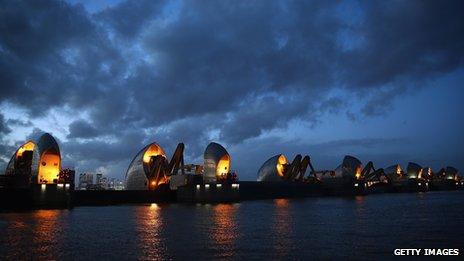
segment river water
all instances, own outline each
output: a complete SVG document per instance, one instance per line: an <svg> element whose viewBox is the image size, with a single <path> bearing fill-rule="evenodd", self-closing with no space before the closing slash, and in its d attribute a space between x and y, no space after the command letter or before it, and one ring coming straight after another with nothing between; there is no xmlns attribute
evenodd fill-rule
<svg viewBox="0 0 464 261"><path fill-rule="evenodd" d="M345 198L327 197L299 199L284 199L253 201L231 204L196 205L168 204L135 205L92 207L79 207L69 210L41 210L17 213L0 213L0 259L85 259L89 260L104 259L199 259L272 259L364 258L368 259L392 257L394 248L459 248L462 256L464 249L464 191L399 194L383 194Z"/></svg>

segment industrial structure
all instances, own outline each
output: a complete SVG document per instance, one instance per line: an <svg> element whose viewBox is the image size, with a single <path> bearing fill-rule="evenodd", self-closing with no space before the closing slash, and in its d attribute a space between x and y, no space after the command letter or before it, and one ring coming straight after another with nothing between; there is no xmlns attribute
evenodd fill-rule
<svg viewBox="0 0 464 261"><path fill-rule="evenodd" d="M317 195L353 195L383 192L409 192L433 190L451 190L464 188L464 181L456 168L448 166L434 173L431 167L423 167L417 163L409 162L405 172L398 163L386 168L375 168L373 162L369 161L364 166L358 158L347 154L339 166L332 170L316 170L309 155L297 154L291 161L283 154L276 155L265 161L258 171L257 182L247 181L239 182L236 173L231 170L231 156L223 146L214 142L209 143L204 152L202 164L184 164L185 144L179 143L169 159L163 148L156 142L150 143L139 151L131 161L125 175L125 190L118 190L112 186L107 186L108 179L101 174L97 174L96 183L93 183L93 175L84 173L79 176L80 190L74 190L74 170L62 169L60 149L55 139L50 134L46 133L36 139L27 141L15 151L5 170L5 174L0 176L0 206L21 202L27 205L52 207L58 206L102 204L145 203L157 201L198 202L217 202L284 197L303 197Z"/></svg>
<svg viewBox="0 0 464 261"><path fill-rule="evenodd" d="M395 164L384 169L384 172L385 174L391 182L395 182L401 180L404 176L404 172L403 172L401 167L399 164Z"/></svg>
<svg viewBox="0 0 464 261"><path fill-rule="evenodd" d="M278 154L270 158L262 165L258 171L258 176L257 181L280 181L284 180L287 175L286 174L288 163L288 161L286 157L282 154Z"/></svg>
<svg viewBox="0 0 464 261"><path fill-rule="evenodd" d="M316 181L317 179L316 175L317 173L312 165L310 157L307 155L303 157L302 155L298 154L295 156L291 163L288 160L283 154L279 154L270 158L262 165L258 171L258 175L257 181L264 182L277 182L281 181L302 182L307 182ZM310 175L305 177L308 166L310 169Z"/></svg>
<svg viewBox="0 0 464 261"><path fill-rule="evenodd" d="M18 148L11 158L6 168L5 173L6 176L10 176L15 182L15 186L20 187L27 187L34 184L68 184L73 182L73 177L69 177L70 172L66 171L65 172L61 171L61 156L59 147L55 139L50 134L45 133L37 140L30 140L26 142Z"/></svg>
<svg viewBox="0 0 464 261"><path fill-rule="evenodd" d="M428 191L429 181L427 173L424 173L424 168L420 165L416 163L412 162L409 162L407 166L406 172L406 176L408 183L408 187L411 188L416 188L416 190L421 191Z"/></svg>
<svg viewBox="0 0 464 261"><path fill-rule="evenodd" d="M454 189L458 187L464 188L464 181L463 177L459 174L459 172L456 168L449 166L446 167L441 169L436 173L433 173L430 168L430 188L436 190L447 190Z"/></svg>
<svg viewBox="0 0 464 261"><path fill-rule="evenodd" d="M356 193L366 193L366 189L372 186L382 185L388 183L388 179L382 168L376 169L372 161L363 166L362 162L357 158L347 154L343 159L341 164L333 171L329 170L319 171L315 172L314 177L324 185L334 187L338 189L344 189L349 191L351 190Z"/></svg>
<svg viewBox="0 0 464 261"><path fill-rule="evenodd" d="M215 142L211 142L206 148L204 154L204 171L203 176L204 182L209 183L213 183L222 180L226 179L228 174L230 174L230 168L231 158L229 154L223 146Z"/></svg>
<svg viewBox="0 0 464 261"><path fill-rule="evenodd" d="M168 183L170 175L177 174L179 168L183 173L184 169L183 153L184 147L184 143L179 143L171 160L169 162L162 147L154 141L138 152L130 164L125 176L125 186L127 190L154 190L160 185Z"/></svg>
<svg viewBox="0 0 464 261"><path fill-rule="evenodd" d="M74 188L74 170L68 169L62 169L60 149L57 142L52 135L45 133L37 139L30 140L21 145L14 153L6 167L5 174L0 176L0 193L6 197L7 202L1 202L3 206L31 206L60 207L67 206L71 199L71 195Z"/></svg>
<svg viewBox="0 0 464 261"><path fill-rule="evenodd" d="M334 170L328 170L316 171L313 166L309 156L296 155L291 164L283 154L278 154L268 159L258 170L257 177L257 182L290 182L318 184L324 188L328 188L334 190L344 190L349 188L360 193L365 193L371 191L393 192L398 191L428 191L431 184L434 189L457 188L464 187L464 182L458 173L458 170L452 167L443 168L435 175L430 167L423 167L416 163L409 162L405 173L399 164L392 165L386 168L375 168L373 162L369 161L364 167L360 160L353 156L347 155L344 157L342 163ZM305 177L307 167L311 168L309 174Z"/></svg>
<svg viewBox="0 0 464 261"><path fill-rule="evenodd" d="M153 190L164 184L169 185L174 191L178 187L196 183L220 183L229 180L236 180L236 174L230 171L230 167L231 157L224 147L217 143L211 142L204 151L204 165L185 164L183 155L185 146L179 142L172 157L169 161L164 150L160 145L154 142L148 145L136 154L129 166L125 176L125 185L127 190Z"/></svg>
<svg viewBox="0 0 464 261"><path fill-rule="evenodd" d="M178 144L171 159L168 159L163 148L158 143L151 143L141 150L134 158L128 168L125 178L125 186L127 191L158 191L167 189L176 192L177 200L183 202L209 202L239 199L237 177L236 173L230 170L231 163L231 159L230 155L224 147L217 143L211 142L206 148L204 152L204 165L188 164L184 164L184 149L185 147L183 143Z"/></svg>
<svg viewBox="0 0 464 261"><path fill-rule="evenodd" d="M325 180L331 180L336 179L343 180L350 183L356 180L360 180L367 176L370 179L375 176L372 173L376 174L377 172L373 167L372 161L367 164L365 169L362 168L362 163L356 158L349 155L345 156L341 164L334 170L328 170L316 171L314 168L308 155L302 157L300 154L296 155L291 164L283 154L279 154L268 159L261 167L258 171L258 181L282 181L305 182L322 182ZM310 168L310 172L308 176L305 177L308 166Z"/></svg>

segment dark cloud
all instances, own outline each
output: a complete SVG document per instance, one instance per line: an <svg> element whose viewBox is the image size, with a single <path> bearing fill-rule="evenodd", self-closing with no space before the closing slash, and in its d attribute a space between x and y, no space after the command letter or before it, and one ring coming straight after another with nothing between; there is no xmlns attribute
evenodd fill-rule
<svg viewBox="0 0 464 261"><path fill-rule="evenodd" d="M145 136L140 131L127 131L114 140L98 140L94 139L76 140L72 139L64 142L60 142L62 157L64 162L63 165L72 166L81 171L89 171L97 169L99 167L104 167L111 170L111 174L122 178L127 166L139 150L143 148L146 144ZM115 170L113 166L119 166Z"/></svg>
<svg viewBox="0 0 464 261"><path fill-rule="evenodd" d="M92 159L107 163L118 161L127 157L127 155L133 155L145 145L142 143L144 135L134 131L127 133L114 142L110 141L91 140L79 141L72 141L62 142L63 152L66 154L70 154L75 161L80 161Z"/></svg>
<svg viewBox="0 0 464 261"><path fill-rule="evenodd" d="M179 142L183 142L186 146L184 155L187 157L187 160L196 160L203 152L210 140L207 134L208 130L212 130L215 126L214 123L217 119L210 116L205 116L199 117L175 121L165 126L158 128L152 133L148 134L149 139L156 141L165 149L168 154L172 153ZM209 122L213 122L210 126Z"/></svg>
<svg viewBox="0 0 464 261"><path fill-rule="evenodd" d="M391 88L380 88L373 96L369 97L367 101L361 109L361 111L364 115L373 116L380 115L384 115L391 105L389 102L397 96L405 94L406 90L405 86L396 86Z"/></svg>
<svg viewBox="0 0 464 261"><path fill-rule="evenodd" d="M256 97L250 99L246 99L243 106L239 110L232 113L225 121L224 125L220 126L221 132L221 140L234 144L239 143L245 139L258 136L266 130L277 128L286 129L289 119L299 116L306 115L312 120L315 116L308 113L310 104L304 97L288 95L283 96L275 95L274 96Z"/></svg>
<svg viewBox="0 0 464 261"><path fill-rule="evenodd" d="M189 144L188 157L197 159L210 139L218 139L230 146L238 146L272 131L289 128L293 120L300 120L312 126L316 125L324 114L345 114L351 119L384 114L389 111L391 102L399 96L419 88L425 81L462 68L464 53L463 1L334 2L330 1L204 1L198 2L126 1L90 15L82 4L74 5L61 1L0 1L2 7L0 11L0 103L8 102L26 110L30 119L42 116L54 108L65 108L72 113L81 114L69 127L69 140L62 141L68 160L84 165L113 164L129 157L147 142L155 140L162 142L170 151L180 140ZM0 120L0 132L7 134L10 126L23 126L29 123ZM343 7L351 4L354 14ZM360 114L352 106L357 104ZM86 157L94 157L91 163Z"/></svg>
<svg viewBox="0 0 464 261"><path fill-rule="evenodd" d="M18 146L29 140L36 140L36 141L46 132L41 129L36 127L34 127L32 131L27 135L26 134L26 139L23 141L19 141ZM55 138L56 140L56 137Z"/></svg>
<svg viewBox="0 0 464 261"><path fill-rule="evenodd" d="M118 70L113 68L122 64L114 65L120 54L109 43L106 38L90 19L84 8L80 5L72 6L62 1L1 1L2 9L0 19L0 77L2 81L0 92L3 101L9 101L24 108L33 116L44 115L50 108L66 105L76 108L91 104L94 100L102 95L103 87L113 80Z"/></svg>
<svg viewBox="0 0 464 261"><path fill-rule="evenodd" d="M12 146L4 145L5 144L0 144L0 175L3 174L6 168L10 158L14 153L16 149Z"/></svg>
<svg viewBox="0 0 464 261"><path fill-rule="evenodd" d="M5 121L4 115L2 114L0 114L0 137L1 137L6 134L10 133L11 131L10 126L9 128L8 123L9 122Z"/></svg>
<svg viewBox="0 0 464 261"><path fill-rule="evenodd" d="M9 126L7 119L6 121L4 115L0 113L0 174L2 174L5 169L9 159L13 153L15 149L12 145L8 145L8 141L5 137L5 135L10 134L12 130Z"/></svg>
<svg viewBox="0 0 464 261"><path fill-rule="evenodd" d="M8 119L6 122L9 126L13 126L26 127L33 126L32 122L29 120L12 119Z"/></svg>
<svg viewBox="0 0 464 261"><path fill-rule="evenodd" d="M319 150L320 148L333 149L344 147L374 147L381 146L387 144L393 144L404 143L408 140L405 139L397 138L390 139L376 138L369 138L365 139L351 139L335 140L323 143L312 145L313 148Z"/></svg>
<svg viewBox="0 0 464 261"><path fill-rule="evenodd" d="M395 1L391 2L375 1L370 1L362 3L363 18L360 25L351 29L354 35L360 35L363 41L360 47L349 51L344 54L343 67L344 77L347 87L375 87L391 83L397 83L403 79L413 79L417 81L435 76L439 74L448 72L462 66L464 53L464 23L461 11L464 7L464 3L460 1L448 1L444 2L430 1Z"/></svg>
<svg viewBox="0 0 464 261"><path fill-rule="evenodd" d="M164 6L165 2L161 1L141 0L136 1L125 1L112 8L108 8L95 15L97 19L102 21L105 26L117 32L122 38L131 38L137 36L142 30L144 26L156 19Z"/></svg>
<svg viewBox="0 0 464 261"><path fill-rule="evenodd" d="M320 17L320 13L331 7L330 4L318 3L306 9L306 14L300 14L297 9L302 8L296 4L288 7L290 12L296 16L294 21L289 21L277 2L269 3L259 2L255 5L230 2L211 2L202 4L185 2L179 12L179 17L171 23L151 26L143 40L144 45L155 62L152 68L143 67L132 80L151 87L144 89L136 89L134 93L140 112L148 116L148 120L163 122L169 120L212 112L223 114L236 112L249 105L243 99L254 100L269 91L279 91L283 97L286 91L298 90L304 95L310 93L318 95L322 85L326 85L330 80L332 73L329 69L334 46L331 36L325 33L336 23L336 18L328 17L326 21ZM325 29L319 27L320 23L327 25Z"/></svg>
<svg viewBox="0 0 464 261"><path fill-rule="evenodd" d="M330 89L339 84L351 89L370 87L376 89L368 95L377 96L379 88L386 84L396 84L403 78L409 79L433 73L451 71L462 64L462 22L457 12L459 3L448 2L437 8L437 2L394 2L387 9L382 2L358 4L361 20L357 25L342 17L337 2L316 1L312 2L272 2L260 1L252 3L222 2L182 2L178 4L148 1L127 1L90 16L81 5L72 6L64 2L49 1L41 3L21 2L16 4L6 1L3 6L1 43L2 49L0 72L8 87L2 89L3 99L12 101L28 109L33 114L41 113L54 106L67 105L77 109L88 108L97 131L109 133L127 127L157 127L175 120L207 114L229 115L232 123L252 115L241 115L248 105L243 100L257 100L270 91L304 106L279 112L283 119L302 117L309 122L317 121L316 100L324 98ZM262 116L248 129L240 129L229 141L238 142L277 126L264 118L274 108L270 105L260 111ZM377 114L384 109L377 109L395 98L395 92L380 93L381 98L373 97L362 110L366 115ZM349 41L354 41L355 36L364 39L358 47L346 50L339 46L340 32L345 32ZM135 55L127 51L131 44L143 51ZM232 134L226 129L221 129L224 137ZM304 110L310 110L313 117L308 117ZM286 92L300 95L289 98Z"/></svg>
<svg viewBox="0 0 464 261"><path fill-rule="evenodd" d="M66 136L69 138L92 138L98 136L99 133L97 129L89 123L83 120L79 120L72 122L69 126L69 131L70 133Z"/></svg>

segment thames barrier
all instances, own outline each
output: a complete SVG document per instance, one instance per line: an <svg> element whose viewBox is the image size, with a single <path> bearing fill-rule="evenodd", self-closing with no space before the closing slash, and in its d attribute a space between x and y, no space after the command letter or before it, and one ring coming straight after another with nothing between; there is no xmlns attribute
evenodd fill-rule
<svg viewBox="0 0 464 261"><path fill-rule="evenodd" d="M168 202L193 203L207 203L236 202L248 200L321 196L344 196L367 195L374 193L415 192L424 192L436 190L456 190L464 188L464 180L456 168L448 166L434 172L431 167L424 167L411 161L404 170L399 164L383 168L376 168L371 161L365 164L355 157L348 155L344 157L340 165L332 170L318 170L314 166L309 155L296 155L291 161L283 154L272 156L259 167L256 181L240 181L237 173L231 170L232 157L222 145L211 141L203 153L204 164L184 164L184 151L187 147L182 143L178 144L171 158L167 156L161 145L155 142L148 144L135 155L128 167L125 176L125 189L120 191L112 190L75 190L75 170L61 168L61 153L58 143L52 135L45 133L36 140L28 140L14 152L7 166L4 174L0 176L0 200L2 209L31 208L66 208L85 205L101 205Z"/></svg>

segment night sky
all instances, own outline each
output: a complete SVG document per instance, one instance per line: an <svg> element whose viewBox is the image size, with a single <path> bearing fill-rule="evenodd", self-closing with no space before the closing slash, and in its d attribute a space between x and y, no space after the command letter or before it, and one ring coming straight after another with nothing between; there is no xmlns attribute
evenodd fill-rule
<svg viewBox="0 0 464 261"><path fill-rule="evenodd" d="M63 159L63 166L75 168L76 172L97 171L122 179L129 163L138 151L148 143L157 141L170 156L178 142L186 143L186 163L202 163L203 152L210 141L220 142L232 155L232 166L242 180L255 180L258 168L269 157L282 152L291 160L297 153L310 155L317 169L335 169L346 153L356 156L364 162L372 160L377 168L410 161L437 169L448 164L464 170L464 14L464 1L151 1L8 1L0 1L0 166L1 172L20 143L47 131L58 139Z"/></svg>

